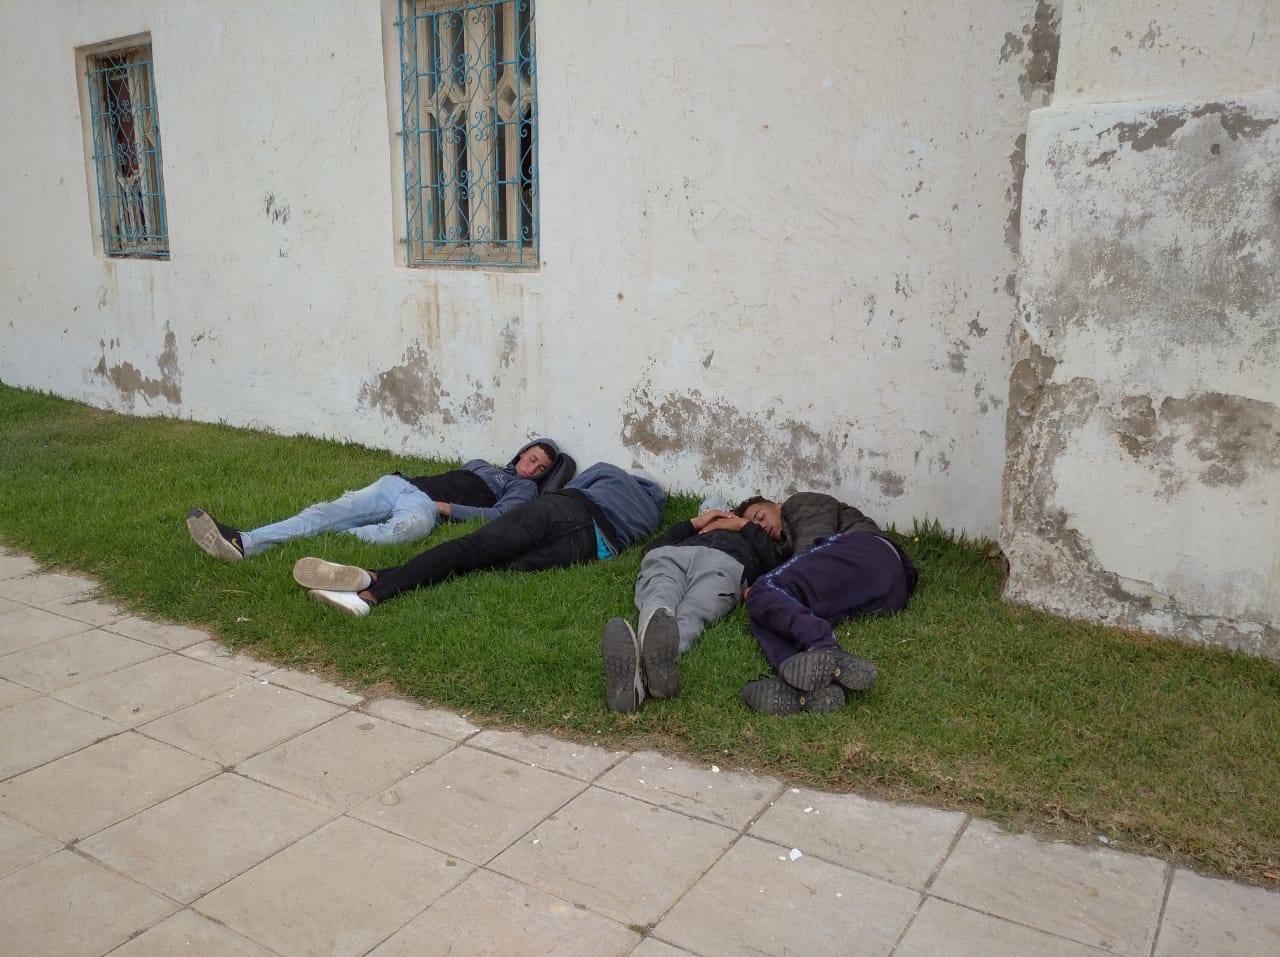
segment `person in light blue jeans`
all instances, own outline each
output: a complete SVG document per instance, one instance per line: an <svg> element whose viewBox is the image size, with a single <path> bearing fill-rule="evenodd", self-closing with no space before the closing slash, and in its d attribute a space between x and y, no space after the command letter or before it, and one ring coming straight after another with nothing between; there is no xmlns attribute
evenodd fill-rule
<svg viewBox="0 0 1280 957"><path fill-rule="evenodd" d="M190 536L207 555L233 562L294 539L329 532L347 532L370 544L396 544L418 540L430 534L440 517L460 522L476 518L490 520L517 506L535 500L539 490L537 483L561 456L558 446L550 439L538 438L522 446L508 464L500 469L482 458L469 461L462 468L436 475L406 478L398 473L384 476L364 488L347 492L335 500L316 503L289 518L247 532L223 524L201 508L191 509L186 520Z"/></svg>

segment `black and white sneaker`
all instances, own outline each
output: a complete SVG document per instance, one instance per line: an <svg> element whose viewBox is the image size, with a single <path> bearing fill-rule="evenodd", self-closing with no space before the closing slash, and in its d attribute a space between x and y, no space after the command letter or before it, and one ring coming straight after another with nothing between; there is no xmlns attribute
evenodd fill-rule
<svg viewBox="0 0 1280 957"><path fill-rule="evenodd" d="M744 702L753 710L767 715L786 716L804 712L827 713L837 710L845 704L845 693L839 685L831 683L813 692L805 692L777 678L764 678L746 684L741 691Z"/></svg>
<svg viewBox="0 0 1280 957"><path fill-rule="evenodd" d="M848 653L838 646L831 646L796 654L782 663L779 672L786 682L803 691L815 691L833 682L850 691L866 691L872 686L877 675L876 666L871 662Z"/></svg>
<svg viewBox="0 0 1280 957"><path fill-rule="evenodd" d="M673 613L667 607L659 607L651 612L641 624L639 641L644 684L649 696L658 699L673 698L679 691L679 677L677 663L679 648L679 632Z"/></svg>
<svg viewBox="0 0 1280 957"><path fill-rule="evenodd" d="M645 695L640 666L640 648L638 639L630 623L621 617L615 617L606 624L601 640L606 688L606 704L612 710L629 713L636 711Z"/></svg>
<svg viewBox="0 0 1280 957"><path fill-rule="evenodd" d="M240 561L245 557L239 531L217 521L210 514L199 508L194 508L186 515L186 526L193 541L207 554L215 558L226 561Z"/></svg>

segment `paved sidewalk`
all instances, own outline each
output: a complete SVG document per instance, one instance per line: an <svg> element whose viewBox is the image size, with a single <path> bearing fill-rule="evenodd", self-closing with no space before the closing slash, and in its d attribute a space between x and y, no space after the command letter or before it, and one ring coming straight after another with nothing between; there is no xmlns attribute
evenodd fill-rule
<svg viewBox="0 0 1280 957"><path fill-rule="evenodd" d="M613 752L545 737L479 729L460 716L392 698L367 699L309 675L231 654L201 631L146 621L89 598L92 580L36 571L27 558L0 549L0 953L7 955L223 955L622 954L1007 955L1259 955L1280 953L1280 896L1106 849L1042 843L961 814L791 788L783 781L641 753Z"/></svg>

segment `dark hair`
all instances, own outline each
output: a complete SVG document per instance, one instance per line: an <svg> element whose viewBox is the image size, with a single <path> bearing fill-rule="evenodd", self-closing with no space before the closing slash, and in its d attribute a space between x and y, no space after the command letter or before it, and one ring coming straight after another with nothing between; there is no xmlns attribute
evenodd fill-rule
<svg viewBox="0 0 1280 957"><path fill-rule="evenodd" d="M539 442L534 444L535 447L542 449L550 461L553 466L557 456L556 450L547 443Z"/></svg>
<svg viewBox="0 0 1280 957"><path fill-rule="evenodd" d="M767 502L774 504L771 500L763 496L757 495L745 500L736 507L733 511L737 517L744 517L747 510L753 505L762 502Z"/></svg>

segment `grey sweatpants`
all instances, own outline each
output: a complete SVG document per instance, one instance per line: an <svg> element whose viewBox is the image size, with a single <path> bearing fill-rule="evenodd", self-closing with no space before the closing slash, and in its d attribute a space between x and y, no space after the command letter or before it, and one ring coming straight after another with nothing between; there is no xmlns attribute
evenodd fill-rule
<svg viewBox="0 0 1280 957"><path fill-rule="evenodd" d="M739 599L742 583L743 567L740 562L718 549L696 546L664 546L652 550L644 556L635 584L635 601L642 625L655 608L664 607L672 610L678 626L680 655L688 650L707 625L732 611Z"/></svg>

